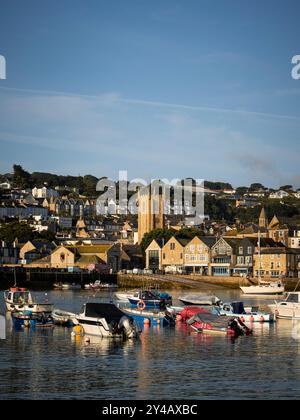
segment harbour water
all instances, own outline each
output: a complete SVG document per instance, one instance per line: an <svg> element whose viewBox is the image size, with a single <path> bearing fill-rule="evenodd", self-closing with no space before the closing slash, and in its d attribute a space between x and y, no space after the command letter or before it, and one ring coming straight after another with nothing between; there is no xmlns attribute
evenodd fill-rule
<svg viewBox="0 0 300 420"><path fill-rule="evenodd" d="M7 319L7 340L0 340L0 399L178 399L300 399L300 341L293 338L292 333L295 324L291 321L279 321L273 325L257 325L253 336L239 338L235 340L228 337L196 334L180 323L175 328L146 327L139 341L125 342L93 338L89 344L79 337L71 338L71 329L56 327L50 331L13 331L9 313ZM77 312L86 301L109 301L112 292L62 291L49 291L46 296L56 307ZM240 292L221 289L214 292L224 301L240 299ZM264 307L269 301L259 299L259 303ZM0 312L4 311L3 300L1 296ZM43 297L46 292L36 292L36 296ZM175 297L182 293L177 291Z"/></svg>

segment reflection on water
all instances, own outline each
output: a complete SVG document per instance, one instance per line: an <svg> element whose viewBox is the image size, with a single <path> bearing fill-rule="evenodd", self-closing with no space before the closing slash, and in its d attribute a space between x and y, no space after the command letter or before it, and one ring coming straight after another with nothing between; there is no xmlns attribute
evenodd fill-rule
<svg viewBox="0 0 300 420"><path fill-rule="evenodd" d="M180 323L174 328L153 327L145 326L139 341L129 341L102 339L93 336L88 344L83 337L71 337L71 329L57 327L52 330L23 331L19 332L13 331L9 313L7 319L7 340L0 342L0 398L44 399L48 398L119 399L238 398L300 398L300 341L292 339L293 322L282 320L273 325L265 324L254 324L254 336L233 340L229 337L205 334L195 334L185 325ZM77 312L86 301L110 301L111 293L99 292L55 291L48 293L48 298L54 302L56 307ZM239 291L225 291L221 289L217 294L224 301L240 300ZM260 304L266 309L269 301L252 299L246 303Z"/></svg>

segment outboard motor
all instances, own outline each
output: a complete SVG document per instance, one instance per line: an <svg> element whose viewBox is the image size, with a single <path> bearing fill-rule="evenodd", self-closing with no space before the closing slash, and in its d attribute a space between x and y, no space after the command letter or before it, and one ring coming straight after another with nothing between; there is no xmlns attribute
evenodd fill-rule
<svg viewBox="0 0 300 420"><path fill-rule="evenodd" d="M134 338L138 335L138 329L132 317L124 316L120 319L118 326L118 329L123 332L125 338L129 339Z"/></svg>

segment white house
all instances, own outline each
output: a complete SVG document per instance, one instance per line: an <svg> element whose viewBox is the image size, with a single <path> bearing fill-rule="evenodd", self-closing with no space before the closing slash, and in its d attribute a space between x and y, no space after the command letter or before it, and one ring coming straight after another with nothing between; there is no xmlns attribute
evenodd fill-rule
<svg viewBox="0 0 300 420"><path fill-rule="evenodd" d="M282 199L290 196L291 195L287 192L283 190L279 190L279 191L274 192L269 195L269 198L272 199Z"/></svg>
<svg viewBox="0 0 300 420"><path fill-rule="evenodd" d="M39 199L43 198L43 199L47 198L51 198L51 197L55 198L59 197L59 195L58 191L54 190L45 186L41 188L38 188L36 187L32 189L32 194L34 198L39 198Z"/></svg>
<svg viewBox="0 0 300 420"><path fill-rule="evenodd" d="M11 183L7 181L6 182L0 183L0 189L6 190L10 190L12 187Z"/></svg>

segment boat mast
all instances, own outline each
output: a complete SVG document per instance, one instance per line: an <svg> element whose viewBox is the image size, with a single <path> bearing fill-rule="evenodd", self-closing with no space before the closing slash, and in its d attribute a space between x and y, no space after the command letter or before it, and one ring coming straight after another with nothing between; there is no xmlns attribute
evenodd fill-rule
<svg viewBox="0 0 300 420"><path fill-rule="evenodd" d="M258 280L260 286L261 284L261 279L262 281L261 274L262 269L261 254L261 233L259 229L258 234L258 249L259 265L259 271Z"/></svg>

